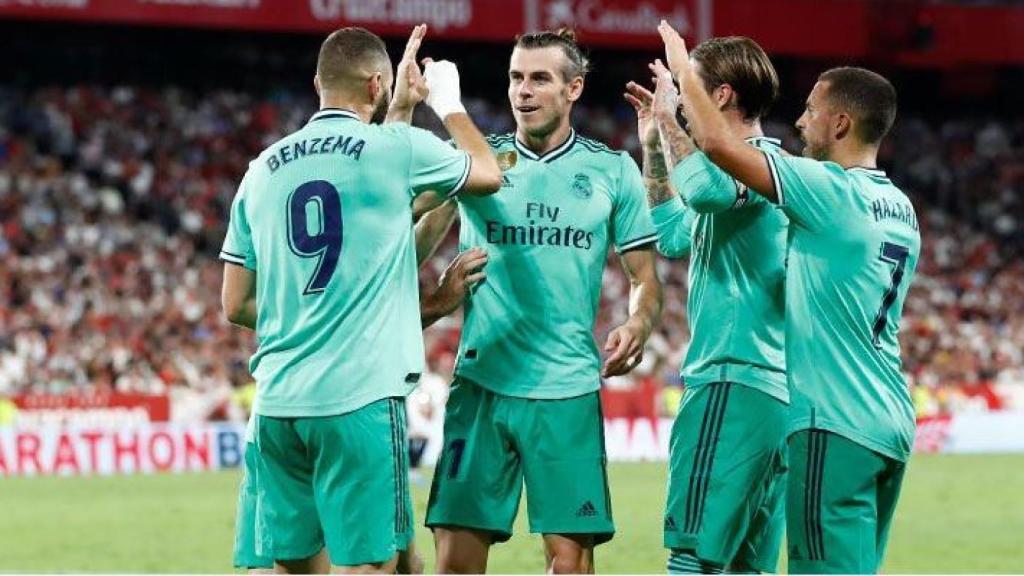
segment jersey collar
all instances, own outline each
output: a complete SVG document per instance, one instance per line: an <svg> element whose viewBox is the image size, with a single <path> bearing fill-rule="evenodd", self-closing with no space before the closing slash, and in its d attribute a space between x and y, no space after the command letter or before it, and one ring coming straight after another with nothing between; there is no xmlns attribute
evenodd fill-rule
<svg viewBox="0 0 1024 576"><path fill-rule="evenodd" d="M751 137L745 138L745 142L750 144L755 145L759 142L764 141L781 147L781 141L780 139L763 136L753 136Z"/></svg>
<svg viewBox="0 0 1024 576"><path fill-rule="evenodd" d="M574 129L570 128L570 133L564 142L541 156L528 149L516 136L515 141L515 146L520 154L529 159L548 163L560 157L569 151L575 143L577 137Z"/></svg>
<svg viewBox="0 0 1024 576"><path fill-rule="evenodd" d="M346 118L360 120L359 116L356 113L349 110L337 108L323 108L311 116L310 122L327 119Z"/></svg>
<svg viewBox="0 0 1024 576"><path fill-rule="evenodd" d="M888 180L888 177L885 171L876 168L856 167L847 168L847 172L864 174L875 178L880 179Z"/></svg>

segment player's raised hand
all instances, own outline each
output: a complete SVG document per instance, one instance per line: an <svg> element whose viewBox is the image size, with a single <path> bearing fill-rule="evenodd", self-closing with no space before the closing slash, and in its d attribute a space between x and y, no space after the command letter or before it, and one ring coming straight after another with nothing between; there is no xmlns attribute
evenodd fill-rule
<svg viewBox="0 0 1024 576"><path fill-rule="evenodd" d="M605 352L610 352L602 368L602 377L608 377L620 375L627 373L639 365L643 357L643 347L644 343L643 330L629 321L609 332L604 348Z"/></svg>
<svg viewBox="0 0 1024 576"><path fill-rule="evenodd" d="M674 118L680 106L680 95L674 83L671 73L659 58L648 66L654 76L655 89L653 97L652 110L655 117L669 117Z"/></svg>
<svg viewBox="0 0 1024 576"><path fill-rule="evenodd" d="M395 87L391 107L399 109L410 110L425 99L429 91L418 63L418 51L427 30L427 24L420 24L414 28L408 40L402 57L397 67Z"/></svg>
<svg viewBox="0 0 1024 576"><path fill-rule="evenodd" d="M634 108L637 114L638 134L643 146L658 146L660 142L659 135L652 108L654 94L644 87L634 82L629 82L626 86L624 97Z"/></svg>
<svg viewBox="0 0 1024 576"><path fill-rule="evenodd" d="M673 27L664 20L662 20L658 27L658 31L665 45L666 59L669 68L677 80L681 83L687 80L691 71L691 66L685 41Z"/></svg>
<svg viewBox="0 0 1024 576"><path fill-rule="evenodd" d="M424 68L423 75L429 92L426 96L426 102L443 121L450 114L459 113L466 113L465 109L461 102L461 94L459 72L455 64L447 60L435 61L429 58L423 60Z"/></svg>

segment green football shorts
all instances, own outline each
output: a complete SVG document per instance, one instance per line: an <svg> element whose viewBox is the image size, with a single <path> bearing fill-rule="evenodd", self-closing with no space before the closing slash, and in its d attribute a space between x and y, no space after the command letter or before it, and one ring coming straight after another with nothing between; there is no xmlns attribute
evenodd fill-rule
<svg viewBox="0 0 1024 576"><path fill-rule="evenodd" d="M257 417L255 433L257 502L257 554L279 560L303 559L315 555L326 545L333 566L351 566L389 561L399 550L406 549L413 535L412 508L408 487L408 469L404 398L385 398L348 413L325 417L291 418Z"/></svg>
<svg viewBox="0 0 1024 576"><path fill-rule="evenodd" d="M874 573L878 571L884 558L891 523L900 491L906 463L884 456L840 435L823 430L810 429L796 432L789 439L792 468L788 484L787 513L788 565L790 573Z"/></svg>
<svg viewBox="0 0 1024 576"><path fill-rule="evenodd" d="M788 406L780 400L748 386L724 382L687 390L671 432L668 497L664 522L664 544L666 548L688 551L701 560L724 567L751 568L764 572L775 572L785 527L784 512L787 468L786 442Z"/></svg>
<svg viewBox="0 0 1024 576"><path fill-rule="evenodd" d="M426 525L431 528L458 527L491 532L496 543L510 539L525 479L530 531L543 534L592 534L596 545L612 539L614 528L607 479L603 424L599 394L595 392L567 399L537 400L499 395L463 378L456 378L447 401L444 428L444 451L436 467L428 505Z"/></svg>
<svg viewBox="0 0 1024 576"><path fill-rule="evenodd" d="M243 477L240 484L236 514L234 551L233 556L233 564L235 568L254 569L270 569L274 567L273 559L260 556L256 553L256 513L257 491L255 483L256 449L254 443L247 441L244 459Z"/></svg>

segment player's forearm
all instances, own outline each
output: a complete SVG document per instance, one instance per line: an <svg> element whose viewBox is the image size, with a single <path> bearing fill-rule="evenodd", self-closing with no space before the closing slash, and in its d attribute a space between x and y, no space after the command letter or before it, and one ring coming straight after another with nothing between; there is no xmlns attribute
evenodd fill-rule
<svg viewBox="0 0 1024 576"><path fill-rule="evenodd" d="M420 311L422 328L426 328L432 325L442 318L452 313L458 308L457 304L453 307L450 302L445 299L440 297L440 289L435 289L428 294L421 291L420 300Z"/></svg>
<svg viewBox="0 0 1024 576"><path fill-rule="evenodd" d="M470 193L486 195L497 191L502 184L501 171L496 158L485 138L466 113L451 113L444 118L444 123L448 132L458 147L469 154L473 163L468 181L464 189Z"/></svg>
<svg viewBox="0 0 1024 576"><path fill-rule="evenodd" d="M385 123L389 123L393 122L411 124L414 111L414 107L404 106L400 106L393 104L389 109L385 118Z"/></svg>
<svg viewBox="0 0 1024 576"><path fill-rule="evenodd" d="M430 259L443 239L447 234L457 214L457 203L453 200L449 200L440 206L426 213L417 223L415 227L415 234L417 261L419 266Z"/></svg>
<svg viewBox="0 0 1024 576"><path fill-rule="evenodd" d="M643 152L643 175L647 196L648 206L652 208L670 200L676 194L669 181L669 171L665 161L665 157L659 144L644 143Z"/></svg>
<svg viewBox="0 0 1024 576"><path fill-rule="evenodd" d="M664 154L669 167L673 167L691 154L696 151L696 146L691 138L680 125L674 113L660 113L655 115Z"/></svg>
<svg viewBox="0 0 1024 576"><path fill-rule="evenodd" d="M656 326L660 318L663 302L662 286L656 275L652 273L647 277L632 280L630 292L630 317L628 321L639 327L645 341Z"/></svg>

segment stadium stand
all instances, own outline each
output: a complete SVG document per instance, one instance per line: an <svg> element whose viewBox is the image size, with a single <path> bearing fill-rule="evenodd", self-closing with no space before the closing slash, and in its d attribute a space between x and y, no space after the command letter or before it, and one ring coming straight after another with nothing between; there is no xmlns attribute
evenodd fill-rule
<svg viewBox="0 0 1024 576"><path fill-rule="evenodd" d="M251 335L230 327L220 316L219 295L221 265L215 255L223 236L227 208L247 161L266 145L304 122L314 109L312 98L281 91L262 100L236 91L77 86L68 88L0 89L0 396L22 393L55 393L82 388L171 394L176 419L224 418L233 390L250 382L245 363L252 349ZM883 165L916 202L924 240L921 263L902 326L904 360L921 416L976 410L1024 408L1024 138L1024 121L998 123L968 116L938 121L901 117L891 143L883 152ZM659 268L666 285L666 306L661 328L649 343L645 362L633 375L608 382L609 389L664 388L669 411L680 386L677 369L689 338L685 316L686 268L682 261L662 261ZM631 110L623 107L583 106L579 111L579 130L614 147L638 152ZM427 332L428 366L444 379L451 371L461 321L456 315ZM606 271L597 333L602 334L624 317L627 282L615 265ZM506 132L512 125L504 102L472 100L469 109L485 131ZM424 269L423 282L434 282L458 248L454 232ZM800 146L791 127L774 122L766 128L795 152ZM437 126L426 116L416 122Z"/></svg>

